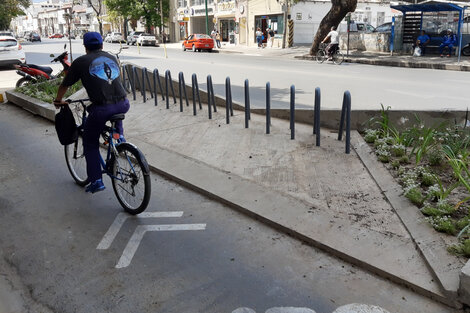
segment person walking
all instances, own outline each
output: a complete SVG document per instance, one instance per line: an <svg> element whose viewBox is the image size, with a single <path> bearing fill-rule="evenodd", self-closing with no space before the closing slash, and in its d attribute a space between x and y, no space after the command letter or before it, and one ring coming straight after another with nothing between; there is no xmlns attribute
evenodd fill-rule
<svg viewBox="0 0 470 313"><path fill-rule="evenodd" d="M103 131L106 123L111 116L116 114L125 113L129 110L130 105L120 78L120 67L118 61L114 56L107 52L102 51L103 45L103 40L100 34L96 32L88 32L83 37L83 43L85 47L86 54L75 59L58 89L57 95L53 103L57 107L68 105L68 103L62 100L68 88L80 80L86 90L92 104L86 108L89 114L85 123L83 137L83 144L89 185L85 189L86 192L95 193L105 189L102 179L102 174L100 161L99 142L100 135ZM123 132L122 121L117 121L116 127L123 141Z"/></svg>
<svg viewBox="0 0 470 313"><path fill-rule="evenodd" d="M258 26L256 33L255 32L256 37L256 41L257 41L258 48L261 48L262 46L263 34L260 28Z"/></svg>
<svg viewBox="0 0 470 313"><path fill-rule="evenodd" d="M216 34L216 38L215 36L216 40L216 43L218 48L220 49L221 47L221 41L220 43L221 38L219 33L217 30Z"/></svg>
<svg viewBox="0 0 470 313"><path fill-rule="evenodd" d="M274 39L275 34L271 27L270 27L268 31L268 47L272 48L273 47Z"/></svg>

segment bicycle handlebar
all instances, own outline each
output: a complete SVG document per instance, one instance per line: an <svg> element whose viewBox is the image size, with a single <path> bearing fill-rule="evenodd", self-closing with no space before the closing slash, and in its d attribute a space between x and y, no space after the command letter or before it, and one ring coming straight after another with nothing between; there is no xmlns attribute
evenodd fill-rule
<svg viewBox="0 0 470 313"><path fill-rule="evenodd" d="M81 99L75 100L67 99L63 102L66 102L70 104L75 103L82 103L87 101L91 101L90 100L86 98L87 99Z"/></svg>

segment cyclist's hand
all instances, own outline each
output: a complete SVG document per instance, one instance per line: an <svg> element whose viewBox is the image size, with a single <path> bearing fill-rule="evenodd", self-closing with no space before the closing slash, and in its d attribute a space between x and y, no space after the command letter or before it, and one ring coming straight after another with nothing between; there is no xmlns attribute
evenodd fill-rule
<svg viewBox="0 0 470 313"><path fill-rule="evenodd" d="M62 100L58 101L59 100L54 100L53 102L54 106L58 109L63 106L68 105L68 102Z"/></svg>

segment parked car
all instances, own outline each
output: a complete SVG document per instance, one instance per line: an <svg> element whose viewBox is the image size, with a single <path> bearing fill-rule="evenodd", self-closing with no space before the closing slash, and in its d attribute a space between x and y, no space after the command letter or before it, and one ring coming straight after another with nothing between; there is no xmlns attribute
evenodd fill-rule
<svg viewBox="0 0 470 313"><path fill-rule="evenodd" d="M122 34L119 32L112 32L107 34L104 40L106 42L112 43L117 42L124 42Z"/></svg>
<svg viewBox="0 0 470 313"><path fill-rule="evenodd" d="M209 35L203 34L194 34L187 37L188 38L183 41L182 47L183 51L186 51L186 49L190 49L194 52L197 51L206 50L210 52L211 52L214 47L214 41Z"/></svg>
<svg viewBox="0 0 470 313"><path fill-rule="evenodd" d="M156 37L153 35L146 33L141 33L136 39L136 43L139 45L143 46L144 45L150 45L155 46L156 44Z"/></svg>
<svg viewBox="0 0 470 313"><path fill-rule="evenodd" d="M61 38L65 37L63 35L59 33L56 33L49 36L50 39L57 38Z"/></svg>
<svg viewBox="0 0 470 313"><path fill-rule="evenodd" d="M11 36L0 36L0 66L9 66L11 65L25 63L26 61L25 53L21 45L15 37Z"/></svg>
<svg viewBox="0 0 470 313"><path fill-rule="evenodd" d="M375 27L367 23L361 22L351 22L350 27L350 32L359 32L370 33L375 31Z"/></svg>
<svg viewBox="0 0 470 313"><path fill-rule="evenodd" d="M130 33L129 34L126 41L127 45L134 45L136 44L136 40L139 35L143 33L144 32L138 31L134 31Z"/></svg>
<svg viewBox="0 0 470 313"><path fill-rule="evenodd" d="M15 37L15 34L14 36L13 32L5 30L4 31L0 31L0 36L8 36Z"/></svg>
<svg viewBox="0 0 470 313"><path fill-rule="evenodd" d="M392 24L391 22L390 22L379 25L377 28L375 28L374 32L384 33L388 33L391 32Z"/></svg>
<svg viewBox="0 0 470 313"><path fill-rule="evenodd" d="M41 38L40 35L34 32L29 32L24 35L24 39L28 40L26 41L30 41L32 42L37 41L41 42Z"/></svg>

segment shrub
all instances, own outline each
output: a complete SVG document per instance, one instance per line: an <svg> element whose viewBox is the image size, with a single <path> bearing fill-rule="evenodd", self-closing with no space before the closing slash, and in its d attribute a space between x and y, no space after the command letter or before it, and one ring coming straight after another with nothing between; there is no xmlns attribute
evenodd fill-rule
<svg viewBox="0 0 470 313"><path fill-rule="evenodd" d="M453 221L447 216L436 216L434 217L429 217L428 219L430 222L433 228L440 232L443 232L449 234L454 235L458 232L455 226Z"/></svg>
<svg viewBox="0 0 470 313"><path fill-rule="evenodd" d="M396 145L392 145L390 151L391 149L391 154L396 157L403 157L405 155L406 149L404 145L398 144L394 144Z"/></svg>
<svg viewBox="0 0 470 313"><path fill-rule="evenodd" d="M465 239L467 240L463 240L461 243L454 245L450 246L448 249L449 252L459 255L467 257L470 257L470 239Z"/></svg>
<svg viewBox="0 0 470 313"><path fill-rule="evenodd" d="M405 196L407 198L414 204L418 206L420 206L422 205L424 201L424 197L420 189L416 187L412 187L406 191Z"/></svg>
<svg viewBox="0 0 470 313"><path fill-rule="evenodd" d="M364 140L368 143L374 143L378 137L378 131L376 130L370 129L366 129L365 131Z"/></svg>
<svg viewBox="0 0 470 313"><path fill-rule="evenodd" d="M405 155L403 156L399 159L399 162L402 164L408 164L410 163L409 158L409 157Z"/></svg>
<svg viewBox="0 0 470 313"><path fill-rule="evenodd" d="M392 168L396 170L400 167L400 164L399 160L393 160L391 163Z"/></svg>
<svg viewBox="0 0 470 313"><path fill-rule="evenodd" d="M441 165L444 160L444 156L443 152L439 149L434 149L429 152L427 157L430 165L433 166L437 166Z"/></svg>

